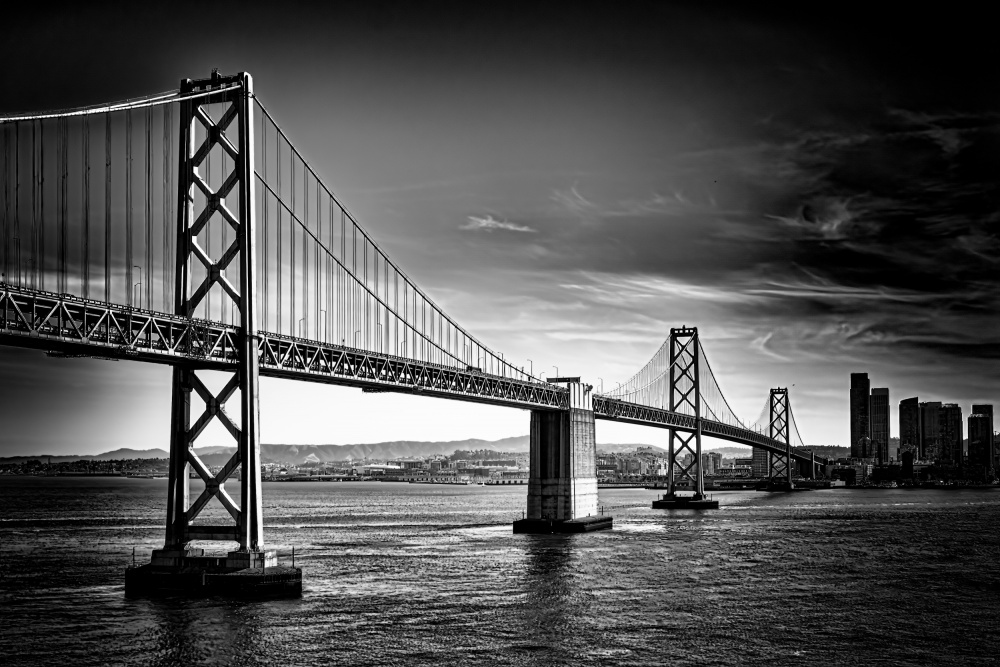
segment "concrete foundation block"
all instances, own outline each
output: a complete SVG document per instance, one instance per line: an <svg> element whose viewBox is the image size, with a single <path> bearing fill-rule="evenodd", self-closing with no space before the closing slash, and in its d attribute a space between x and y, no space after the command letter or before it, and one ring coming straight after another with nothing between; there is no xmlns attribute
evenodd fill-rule
<svg viewBox="0 0 1000 667"><path fill-rule="evenodd" d="M277 560L276 551L272 550L255 552L245 552L239 551L233 552L229 552L226 559L225 568L231 570L238 570L250 568L254 568L258 569L268 567L273 567L277 566Z"/></svg>
<svg viewBox="0 0 1000 667"><path fill-rule="evenodd" d="M202 557L204 554L204 549L159 549L152 552L150 565L154 567L182 567L185 563L186 559Z"/></svg>
<svg viewBox="0 0 1000 667"><path fill-rule="evenodd" d="M695 509L700 510L715 509L719 509L719 501L704 499L696 499L692 497L680 496L665 496L661 499L652 502L652 509Z"/></svg>
<svg viewBox="0 0 1000 667"><path fill-rule="evenodd" d="M526 519L518 520L513 523L513 533L518 534L559 534L591 532L601 530L613 529L613 516L599 516L585 517L578 519L565 520L547 519Z"/></svg>

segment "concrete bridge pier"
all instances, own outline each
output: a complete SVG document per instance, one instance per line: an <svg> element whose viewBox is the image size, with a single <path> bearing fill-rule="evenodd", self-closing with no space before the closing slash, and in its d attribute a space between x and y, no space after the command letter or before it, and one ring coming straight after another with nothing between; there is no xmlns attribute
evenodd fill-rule
<svg viewBox="0 0 1000 667"><path fill-rule="evenodd" d="M526 517L513 523L513 532L543 534L587 532L612 528L613 520L611 516L599 515L597 486L595 420L591 399L592 386L581 383L578 378L554 378L549 382L565 382L569 391L569 409L564 411L531 410L530 439L530 467Z"/></svg>

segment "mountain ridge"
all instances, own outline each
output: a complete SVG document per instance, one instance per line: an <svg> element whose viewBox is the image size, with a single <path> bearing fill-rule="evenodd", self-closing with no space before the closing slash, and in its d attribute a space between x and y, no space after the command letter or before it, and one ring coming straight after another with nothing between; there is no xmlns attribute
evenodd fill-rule
<svg viewBox="0 0 1000 667"><path fill-rule="evenodd" d="M529 435L524 435L492 440L474 438L448 441L416 441L402 440L377 443L335 444L304 444L270 443L261 445L261 458L264 463L302 463L307 460L323 462L340 461L347 459L387 459L451 455L457 450L473 451L482 449L502 452L525 453L529 451ZM169 453L161 448L144 449L121 448L94 455L39 455L0 457L0 463L19 463L34 459L56 463L83 460L101 461L119 459L161 459L169 457ZM236 447L215 445L195 449L195 453L208 465L223 465L230 457ZM620 453L650 446L642 443L598 443L598 450L608 453ZM705 447L705 451L718 451L727 457L750 455L750 448L726 447ZM666 453L665 447L653 446L657 453Z"/></svg>

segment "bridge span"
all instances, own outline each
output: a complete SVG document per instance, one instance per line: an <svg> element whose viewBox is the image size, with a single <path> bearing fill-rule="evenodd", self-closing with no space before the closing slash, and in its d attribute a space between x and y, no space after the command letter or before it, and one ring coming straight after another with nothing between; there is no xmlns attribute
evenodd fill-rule
<svg viewBox="0 0 1000 667"><path fill-rule="evenodd" d="M130 576L130 589L176 585L185 567L220 576L260 570L253 586L287 592L301 589L300 571L280 571L264 540L260 466L258 377L264 376L499 405L530 411L531 466L525 519L514 523L515 532L569 532L611 528L612 518L598 514L595 419L612 420L668 430L668 491L660 506L677 506L676 483L695 489L695 503L703 501L702 438L708 436L751 446L768 457L771 476L792 478L793 462L815 473L815 460L803 450L786 388L771 388L763 412L753 421L741 421L728 406L693 327L673 328L664 344L638 374L602 395L578 377L541 379L515 365L458 324L390 258L323 181L256 96L250 74L213 74L208 79L182 81L179 90L86 108L0 117L0 267L0 344L43 350L54 356L85 356L171 365L172 369L170 459L164 544L146 568ZM236 443L236 454L213 476L194 451L194 444L212 420L220 422ZM214 540L237 544L225 559L211 558L189 547L194 540ZM226 509L233 523L207 526L197 517L213 499ZM199 376L208 370L230 374L223 390L213 393ZM240 501L235 502L224 487L235 469L242 468ZM192 471L205 482L205 489L192 500L188 480Z"/></svg>

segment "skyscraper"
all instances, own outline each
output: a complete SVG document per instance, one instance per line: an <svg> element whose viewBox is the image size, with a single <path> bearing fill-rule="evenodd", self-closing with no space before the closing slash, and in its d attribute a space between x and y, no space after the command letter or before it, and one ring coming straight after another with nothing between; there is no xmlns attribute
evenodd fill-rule
<svg viewBox="0 0 1000 667"><path fill-rule="evenodd" d="M752 448L752 473L754 477L770 477L770 455L768 451L761 448Z"/></svg>
<svg viewBox="0 0 1000 667"><path fill-rule="evenodd" d="M921 425L919 401L917 397L900 400L899 409L899 456L902 461L902 454L908 451L912 452L915 458L921 458L920 451L922 438L921 433Z"/></svg>
<svg viewBox="0 0 1000 667"><path fill-rule="evenodd" d="M870 422L870 382L867 373L851 373L850 402L850 436L851 458L861 458L870 455L866 450L871 437Z"/></svg>
<svg viewBox="0 0 1000 667"><path fill-rule="evenodd" d="M881 463L886 463L890 460L889 443L890 434L889 419L889 388L872 388L870 399L870 423L872 451L868 456L874 456Z"/></svg>
<svg viewBox="0 0 1000 667"><path fill-rule="evenodd" d="M975 470L985 472L991 468L996 469L1000 464L997 460L997 455L993 438L993 405L977 405L973 404L972 413L968 418L968 435L969 443L968 458L970 466Z"/></svg>
<svg viewBox="0 0 1000 667"><path fill-rule="evenodd" d="M919 404L920 414L920 428L921 438L919 458L922 460L935 461L941 460L942 456L939 420L942 405L941 402L924 402Z"/></svg>
<svg viewBox="0 0 1000 667"><path fill-rule="evenodd" d="M962 464L964 459L963 442L963 422L961 406L950 403L942 406L939 421L941 432L941 447L943 460L958 465Z"/></svg>

